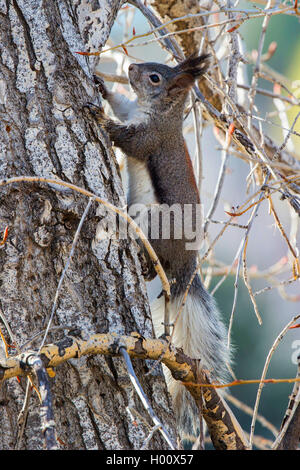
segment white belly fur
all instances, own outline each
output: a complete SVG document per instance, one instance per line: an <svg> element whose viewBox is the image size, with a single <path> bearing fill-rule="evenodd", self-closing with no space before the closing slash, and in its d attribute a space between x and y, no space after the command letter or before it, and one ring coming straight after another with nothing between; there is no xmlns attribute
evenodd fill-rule
<svg viewBox="0 0 300 470"><path fill-rule="evenodd" d="M143 204L148 205L157 203L157 201L154 190L151 180L148 168L144 162L138 161L134 158L128 157L127 160L128 182L127 192L128 196L128 206L131 206L133 204Z"/></svg>

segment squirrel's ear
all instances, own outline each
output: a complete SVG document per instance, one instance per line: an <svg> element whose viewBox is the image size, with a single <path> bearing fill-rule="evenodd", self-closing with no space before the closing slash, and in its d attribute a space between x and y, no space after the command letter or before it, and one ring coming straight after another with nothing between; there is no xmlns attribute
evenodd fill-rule
<svg viewBox="0 0 300 470"><path fill-rule="evenodd" d="M169 87L168 88L168 95L173 96L184 91L186 91L190 88L191 88L195 81L195 79L191 74L185 73L181 73L176 76L175 76L171 82Z"/></svg>
<svg viewBox="0 0 300 470"><path fill-rule="evenodd" d="M195 77L199 77L205 73L208 68L210 64L211 56L210 54L204 54L198 57L197 54L193 54L183 61L178 64L172 69L177 73L184 72L192 75Z"/></svg>

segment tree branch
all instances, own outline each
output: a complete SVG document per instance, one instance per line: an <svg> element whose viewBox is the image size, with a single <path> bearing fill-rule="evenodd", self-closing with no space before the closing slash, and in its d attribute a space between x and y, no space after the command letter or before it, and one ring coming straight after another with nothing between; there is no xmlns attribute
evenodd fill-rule
<svg viewBox="0 0 300 470"><path fill-rule="evenodd" d="M48 450L54 450L58 449L56 434L56 428L54 418L51 393L49 381L49 377L44 366L41 356L35 352L30 351L23 353L19 356L19 363L20 367L29 373L33 372L36 377L38 382L39 396L41 401L40 408L40 413L42 432L44 436L46 448Z"/></svg>
<svg viewBox="0 0 300 470"><path fill-rule="evenodd" d="M116 334L97 334L92 336L85 341L78 336L73 336L69 333L64 339L54 344L48 344L41 349L40 356L46 368L50 369L56 367L70 359L78 359L82 356L100 354L114 356L120 356L120 348L124 348L131 358L159 360L169 368L174 378L181 381L187 388L197 403L203 399L204 404L201 409L216 449L222 450L226 449L237 450L247 449L248 444L243 432L232 412L215 388L205 389L199 386L199 379L201 383L210 385L210 381L204 370L199 378L197 374L197 361L191 359L180 350L176 349L165 340L159 339L146 339L137 333L133 333L129 336L120 336ZM0 360L0 378L2 382L10 378L28 374L24 365L24 354Z"/></svg>

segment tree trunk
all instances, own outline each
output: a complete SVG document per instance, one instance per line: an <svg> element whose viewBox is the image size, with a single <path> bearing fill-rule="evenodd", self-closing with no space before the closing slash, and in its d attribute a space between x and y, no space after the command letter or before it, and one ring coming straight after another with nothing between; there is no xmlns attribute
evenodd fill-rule
<svg viewBox="0 0 300 470"><path fill-rule="evenodd" d="M122 0L79 1L63 0L13 0L9 2L0 2L1 40L0 82L1 142L0 178L5 179L13 176L32 175L62 179L86 189L120 207L124 204L124 196L115 158L101 132L87 116L84 110L84 104L95 100L95 89L91 78L93 63L74 51L98 50L104 45ZM1 187L0 214L0 231L8 225L8 241L0 248L0 309L12 331L17 350L9 349L10 355L16 352L37 333L45 329L52 307L59 279L68 257L75 233L88 200L80 194L50 185L22 183ZM114 332L128 335L135 331L147 337L152 336L152 325L145 287L134 241L96 240L95 235L101 215L93 202L82 228L58 301L53 323L65 329L51 329L46 344L64 337L70 328L77 329L84 338L94 333ZM122 358L95 356L72 360L57 368L55 377L50 380L59 446L63 449L139 449L149 432L139 415L151 424L146 412L132 387ZM22 438L18 437L18 416L23 405L27 379L22 377L19 383L15 378L5 382L0 389L0 448L43 449L43 437L40 431L39 402L36 392L31 393L27 422ZM148 368L145 361L134 360L135 371L156 413L169 430L174 428L174 421L161 369L145 377ZM168 448L158 432L151 439L149 447L155 449ZM1 321L1 328L8 342L12 340ZM38 349L42 336L28 347Z"/></svg>

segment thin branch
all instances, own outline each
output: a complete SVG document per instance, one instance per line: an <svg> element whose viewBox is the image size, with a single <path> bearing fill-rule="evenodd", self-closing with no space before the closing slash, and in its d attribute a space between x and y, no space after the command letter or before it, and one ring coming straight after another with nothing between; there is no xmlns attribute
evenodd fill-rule
<svg viewBox="0 0 300 470"><path fill-rule="evenodd" d="M300 101L295 98L291 98L286 96L275 93L265 89L260 88L256 88L256 93L275 99L282 100L280 101L286 102L292 105L296 105L298 106L300 105ZM238 83L236 87L247 90L250 90L250 86L243 84ZM119 82L122 83L124 82Z"/></svg>
<svg viewBox="0 0 300 470"><path fill-rule="evenodd" d="M276 160L281 152L286 146L294 128L300 115L300 111L299 111L296 116L289 131L288 131L283 143L282 144L277 150L273 156L273 160Z"/></svg>
<svg viewBox="0 0 300 470"><path fill-rule="evenodd" d="M286 325L277 337L274 342L267 356L261 377L261 380L259 385L255 403L253 416L252 418L249 443L250 441L250 446L252 446L253 439L255 426L257 415L259 403L264 383L263 383L265 379L270 362L273 354L278 345L284 336L289 330L290 328L300 316L300 315L296 315L298 316L293 317L291 321Z"/></svg>
<svg viewBox="0 0 300 470"><path fill-rule="evenodd" d="M17 440L15 448L19 451L21 446L23 436L25 429L28 414L29 410L29 405L30 399L32 392L32 384L29 377L28 377L26 385L25 397L23 403L22 408L18 416L17 422L18 426Z"/></svg>
<svg viewBox="0 0 300 470"><path fill-rule="evenodd" d="M228 219L228 220L224 225L224 226L220 231L219 233L215 238L210 244L208 248L200 260L200 266L208 257L208 256L217 242L222 236L226 229L231 223L234 218L234 216L233 216Z"/></svg>
<svg viewBox="0 0 300 470"><path fill-rule="evenodd" d="M160 432L171 449L171 450L175 450L177 446L173 442L167 431L154 412L153 408L152 408L146 395L143 390L139 381L134 371L130 357L125 347L120 345L119 351L123 357L125 362L130 379L145 408L149 414L155 426L155 431L156 429Z"/></svg>
<svg viewBox="0 0 300 470"><path fill-rule="evenodd" d="M232 227L235 227L243 229L247 229L247 227L246 225L238 224L234 222L232 223L227 224ZM211 223L215 224L219 224L224 225L228 223L225 221L220 221L211 219L207 220Z"/></svg>
<svg viewBox="0 0 300 470"><path fill-rule="evenodd" d="M4 324L9 335L11 343L12 343L18 352L19 353L21 351L17 341L4 314L3 314L1 310L0 311L0 318ZM3 341L5 345L6 351L7 349L7 344L1 331L1 336Z"/></svg>
<svg viewBox="0 0 300 470"><path fill-rule="evenodd" d="M208 226L209 220L213 215L217 206L218 202L219 201L222 188L224 181L226 170L228 159L228 145L227 148L222 151L221 164L217 181L214 195L212 203L210 208L206 216L206 220L204 226L204 235L206 234Z"/></svg>
<svg viewBox="0 0 300 470"><path fill-rule="evenodd" d="M236 379L231 382L223 384L215 383L214 382L207 384L209 383L198 383L197 386L199 387L220 389L238 386L242 385L257 384L263 383L264 384L276 384L289 383L293 383L297 384L300 383L300 378L296 378L276 379L272 378L261 381L261 379Z"/></svg>
<svg viewBox="0 0 300 470"><path fill-rule="evenodd" d="M105 73L96 69L95 68L94 74L99 77L109 82L124 84L128 85L129 83L129 79L124 75L120 75Z"/></svg>
<svg viewBox="0 0 300 470"><path fill-rule="evenodd" d="M239 274L243 255L245 247L247 242L248 236L252 226L253 221L255 218L261 203L261 197L259 196L256 204L251 214L247 224L247 229L245 232L244 238L241 243L239 247L237 257L238 255L238 263L237 267L235 280L234 285L234 296L228 330L228 348L231 340L231 333L233 324L234 314L236 306L237 299L238 289ZM268 176L266 176L264 184L267 184Z"/></svg>
<svg viewBox="0 0 300 470"><path fill-rule="evenodd" d="M275 283L271 286L267 286L253 293L254 297L258 295L266 292L272 289L277 288L277 289L281 286L283 286L288 285L293 283L300 278L299 277L298 275L296 278L294 277L290 279Z"/></svg>
<svg viewBox="0 0 300 470"><path fill-rule="evenodd" d="M134 40L144 38L159 31L169 25L186 19L207 16L218 12L207 12L203 13L198 13L185 15L181 17L175 18L163 24L161 24L153 29L143 34L135 35L123 42L115 46L96 52L76 52L79 54L89 56L98 56L106 52L120 48L132 47L147 45L154 42L160 41L161 39L165 40L175 35L210 29L236 22L236 19L230 18L216 23L187 28L182 30L178 30L174 32L167 32L157 38L154 38L147 41L135 44L131 44ZM286 13L290 11L290 7L286 7L279 10L277 9L269 9L263 13L258 13L257 11L247 12L247 10L225 9L218 11L222 13L231 12L239 12L245 15L244 17L239 19L239 26L248 20L267 16L269 17L280 14ZM135 0L130 0L130 3L137 5L142 3ZM151 23L155 17L153 14ZM146 16L146 11L143 12Z"/></svg>
<svg viewBox="0 0 300 470"><path fill-rule="evenodd" d="M245 241L242 258L243 268L243 274L244 282L248 290L249 295L253 305L254 309L258 322L261 326L262 320L259 312L258 309L254 294L248 278L248 274L246 260L246 253L248 241L248 236Z"/></svg>
<svg viewBox="0 0 300 470"><path fill-rule="evenodd" d="M211 293L211 295L215 295L216 292L225 281L230 274L232 274L233 269L235 264L236 264L237 258L239 255L239 253L240 247L237 253L232 262L231 266L226 268L225 272L222 277L212 290ZM212 271L212 275L214 274Z"/></svg>
<svg viewBox="0 0 300 470"><path fill-rule="evenodd" d="M251 117L253 109L256 90L258 78L258 74L260 70L260 65L263 47L267 28L270 20L270 16L267 12L272 4L272 0L268 0L265 10L265 14L262 26L262 29L260 37L259 42L256 61L254 72L249 93L249 109L248 128L251 128L252 119Z"/></svg>
<svg viewBox="0 0 300 470"><path fill-rule="evenodd" d="M239 399L232 395L232 394L224 392L224 396L226 400L232 404L237 408L241 410L246 414L250 416L253 416L253 408L252 408L239 400ZM263 416L259 414L257 414L257 420L261 425L267 429L276 437L278 434L278 429Z"/></svg>
<svg viewBox="0 0 300 470"><path fill-rule="evenodd" d="M162 38L165 45L168 50L171 51L174 56L183 59L184 55L181 50L176 41L172 38L165 37L168 31L165 27L170 23L163 24L150 8L147 7L143 1L139 0L128 0L128 2L140 10L142 14L146 17L149 23L153 25L155 29L152 30L153 33L158 32Z"/></svg>
<svg viewBox="0 0 300 470"><path fill-rule="evenodd" d="M275 210L273 202L271 196L269 196L270 209L273 215L277 225L284 239L285 239L289 249L294 259L294 262L296 267L296 271L295 276L300 275L299 261L297 254L295 250L291 244L283 228L279 218Z"/></svg>
<svg viewBox="0 0 300 470"><path fill-rule="evenodd" d="M140 450L146 450L148 447L149 443L156 431L161 431L161 425L160 424L153 426L150 430L150 431L148 435L144 441L141 447L140 446Z"/></svg>

